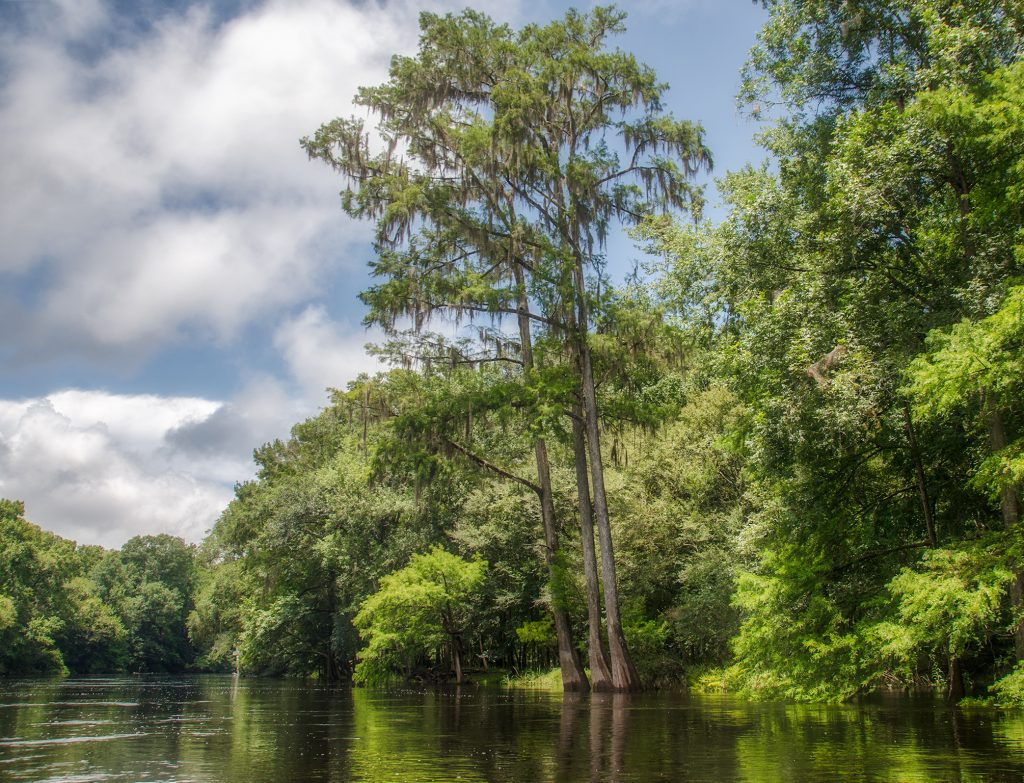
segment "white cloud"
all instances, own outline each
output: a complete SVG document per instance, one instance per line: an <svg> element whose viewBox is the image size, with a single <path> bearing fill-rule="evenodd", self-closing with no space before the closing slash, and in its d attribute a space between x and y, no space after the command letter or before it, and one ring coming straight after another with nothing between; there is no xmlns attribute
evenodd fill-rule
<svg viewBox="0 0 1024 783"><path fill-rule="evenodd" d="M282 383L270 377L255 378L229 402L189 397L114 394L100 391L66 390L31 400L0 400L0 496L25 501L29 519L56 533L83 543L116 547L135 534L171 533L192 541L200 540L232 497L234 483L253 477L252 448L276 438L287 438L291 425L312 413L310 406L292 397Z"/></svg>
<svg viewBox="0 0 1024 783"><path fill-rule="evenodd" d="M160 441L166 431L183 423L205 419L221 407L219 402L193 397L161 397L154 395L114 395L106 393L70 389L51 394L46 399L55 411L60 412L74 427L81 428L100 423L126 452L141 454L152 450Z"/></svg>
<svg viewBox="0 0 1024 783"><path fill-rule="evenodd" d="M175 327L193 324L204 327L222 340L232 336L241 325L287 303L312 289L316 274L310 259L310 245L336 216L330 211L287 206L251 205L243 211L224 209L211 214L162 214L145 225L109 231L81 254L78 261L88 268L103 269L103 275L64 278L52 288L43 311L47 325L59 335L82 329L94 339L106 345L147 343L153 345L173 336Z"/></svg>
<svg viewBox="0 0 1024 783"><path fill-rule="evenodd" d="M196 420L184 420L166 432L159 456L168 469L177 469L208 477L228 485L251 477L255 471L251 456L254 448L277 438L287 438L291 428L297 422L316 413L317 406L312 406L290 394L286 385L271 376L261 376L251 380L234 398L221 404L210 416Z"/></svg>
<svg viewBox="0 0 1024 783"><path fill-rule="evenodd" d="M161 454L164 435L173 425L207 418L221 406L203 399L113 395L97 392L68 391L29 401L0 401L0 496L25 500L29 518L60 534L84 543L118 546L134 534L166 532L194 541L200 539L231 495L231 486L172 468Z"/></svg>
<svg viewBox="0 0 1024 783"><path fill-rule="evenodd" d="M0 137L11 154L0 169L0 270L21 275L46 264L45 283L27 314L36 357L81 348L154 351L189 327L228 341L252 321L307 300L326 276L347 264L361 267L370 229L345 222L335 197L340 181L325 166L307 160L297 141L334 116L348 114L357 86L383 81L391 53L415 48L419 2L351 4L329 0L271 0L224 23L202 7L165 16L140 38L112 37L121 42L85 60L66 44L90 33L108 33L118 27L117 13L100 3L31 3L38 24L0 34L0 56L6 72L0 92Z"/></svg>
<svg viewBox="0 0 1024 783"><path fill-rule="evenodd" d="M335 116L351 114L350 100L359 85L382 82L392 53L415 49L419 9L458 10L462 0L347 3L340 0L267 0L226 21L194 2L186 12L168 11L144 33L133 33L104 0L45 0L22 5L27 24L0 28L0 138L9 153L0 169L0 275L19 284L0 292L0 304L19 328L0 332L0 342L36 362L62 355L87 364L97 356L134 360L183 338L218 341L223 348L252 324L279 321L273 340L290 375L286 380L258 374L229 400L69 390L23 400L0 400L0 496L25 500L29 519L80 542L118 546L133 534L167 532L198 541L230 499L234 482L253 475L252 448L288 433L290 426L326 404L325 386L339 386L379 365L362 351L376 337L310 304L346 265L359 271L369 250L370 226L344 220L336 196L341 183L326 167L306 160L297 140ZM506 19L517 6L493 3Z"/></svg>
<svg viewBox="0 0 1024 783"><path fill-rule="evenodd" d="M324 400L326 388L345 389L348 382L364 372L371 374L386 368L377 358L367 355L364 349L366 343L384 341L379 331L370 331L331 320L323 306L309 306L299 315L283 323L275 333L274 343L284 358L292 375L301 387L305 399L315 403Z"/></svg>
<svg viewBox="0 0 1024 783"><path fill-rule="evenodd" d="M327 401L326 386L343 387L361 372L374 372L382 366L362 348L373 335L331 319L324 308L311 306L278 327L274 340L290 372L289 384L267 375L252 378L230 401L151 395L130 395L71 389L28 400L0 400L0 496L26 501L28 518L48 529L80 542L116 547L133 535L167 532L195 542L201 539L231 498L234 483L253 477L252 449L276 438L286 438L293 424L317 412Z"/></svg>

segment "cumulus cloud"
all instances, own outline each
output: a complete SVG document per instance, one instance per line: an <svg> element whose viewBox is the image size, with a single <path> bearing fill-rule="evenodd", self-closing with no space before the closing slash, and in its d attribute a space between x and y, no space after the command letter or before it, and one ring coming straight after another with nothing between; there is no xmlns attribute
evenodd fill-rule
<svg viewBox="0 0 1024 783"><path fill-rule="evenodd" d="M282 323L275 335L274 342L284 358L292 376L298 383L306 400L314 401L322 399L326 388L344 389L349 381L355 379L361 372L371 374L386 368L377 358L366 354L364 347L369 342L383 342L383 335L376 330L372 331L331 320L323 306L310 305L297 316Z"/></svg>
<svg viewBox="0 0 1024 783"><path fill-rule="evenodd" d="M274 339L291 375L286 381L267 375L254 377L227 402L194 397L119 394L71 389L28 400L0 400L0 496L25 500L30 519L59 534L86 543L117 547L133 535L167 532L194 542L200 540L232 497L234 483L251 478L256 470L251 458L253 448L277 438L286 438L293 424L315 413L326 401L325 387L344 387L360 373L380 370L380 363L364 354L363 345L371 335L361 328L332 320L323 307L311 306L281 324Z"/></svg>
<svg viewBox="0 0 1024 783"><path fill-rule="evenodd" d="M62 535L83 543L118 546L134 534L165 532L198 541L230 497L231 487L172 467L161 453L168 428L208 417L219 407L217 403L195 398L166 398L73 391L25 401L0 401L0 495L26 500L29 518Z"/></svg>
<svg viewBox="0 0 1024 783"><path fill-rule="evenodd" d="M55 367L91 366L97 355L124 367L188 338L226 352L239 341L269 330L287 377L254 372L230 400L71 390L0 402L0 496L23 499L31 520L81 542L117 546L133 534L167 532L198 541L230 499L234 483L253 475L252 448L288 433L290 426L326 404L325 390L379 367L362 346L378 337L345 320L333 320L320 302L324 290L348 289L345 274L361 277L371 233L368 225L345 222L337 201L337 175L306 159L297 142L331 117L348 115L357 86L383 81L391 54L415 49L419 10L459 10L462 0L366 3L337 0L269 0L241 3L232 18L219 17L215 3L139 4L159 15L127 21L111 0L37 0L0 9L0 137L9 153L0 172L0 309L16 328L0 330L0 356L9 368L50 363ZM494 2L497 15L508 19L517 5Z"/></svg>
<svg viewBox="0 0 1024 783"><path fill-rule="evenodd" d="M68 390L28 400L0 400L0 497L25 500L29 518L46 528L79 542L116 547L135 534L168 533L199 542L232 497L234 483L253 477L252 449L270 440L287 437L291 425L316 411L290 394L287 385L269 376L253 379L240 393L227 402L191 397L114 394L100 391Z"/></svg>
<svg viewBox="0 0 1024 783"><path fill-rule="evenodd" d="M308 405L291 393L285 384L270 376L263 376L250 381L242 391L232 399L221 404L207 417L182 421L166 431L161 455L169 466L214 478L228 484L251 477L254 470L251 455L254 448L277 438L286 438L292 425L316 412L316 407Z"/></svg>
<svg viewBox="0 0 1024 783"><path fill-rule="evenodd" d="M37 336L47 340L59 339L58 335L81 333L105 345L144 343L152 347L175 336L174 326L192 324L207 328L215 338L227 339L243 324L261 314L287 304L312 289L315 273L307 246L334 218L332 211L282 206L250 205L244 211L223 209L213 214L164 214L142 226L112 229L79 257L86 267L103 268L103 274L81 278L66 277L53 286L40 313L47 328ZM257 233L253 223L262 221L263 227ZM107 274L119 282L114 286Z"/></svg>
<svg viewBox="0 0 1024 783"><path fill-rule="evenodd" d="M391 53L415 48L418 3L359 4L325 0L270 0L226 21L201 4L163 16L140 35L115 35L119 15L105 3L64 1L23 4L33 24L0 32L0 137L12 153L0 170L1 271L34 287L19 341L22 362L87 348L153 352L188 329L231 341L248 323L309 299L323 280L348 264L361 269L369 228L345 223L335 197L339 183L330 170L306 160L297 140L334 115L348 115L357 86L383 80ZM111 46L70 46L106 35L116 42Z"/></svg>

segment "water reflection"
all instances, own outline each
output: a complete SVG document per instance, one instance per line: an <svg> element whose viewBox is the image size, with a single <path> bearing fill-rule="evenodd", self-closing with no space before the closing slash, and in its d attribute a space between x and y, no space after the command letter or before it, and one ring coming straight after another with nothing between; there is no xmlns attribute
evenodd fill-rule
<svg viewBox="0 0 1024 783"><path fill-rule="evenodd" d="M686 697L670 694L565 696L469 688L446 691L377 691L324 687L309 683L247 680L228 677L0 682L0 780L96 781L373 781L553 781L607 783L634 781L920 781L1024 781L1024 715L985 710L953 711L928 698L881 697L859 705L828 707L747 704L724 697Z"/></svg>

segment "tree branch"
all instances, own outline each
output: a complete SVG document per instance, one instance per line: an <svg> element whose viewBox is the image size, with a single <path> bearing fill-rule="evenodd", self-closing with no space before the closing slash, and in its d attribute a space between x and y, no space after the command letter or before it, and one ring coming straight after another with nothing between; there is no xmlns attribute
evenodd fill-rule
<svg viewBox="0 0 1024 783"><path fill-rule="evenodd" d="M501 314L518 316L523 315L528 318L545 324L555 329L566 329L565 325L557 319L550 318L528 311L522 311L516 308L502 307L493 308L462 303L438 303L421 300L418 303L431 309L444 309L456 311L462 310L491 315Z"/></svg>
<svg viewBox="0 0 1024 783"><path fill-rule="evenodd" d="M851 560L833 567L829 572L830 575L838 575L858 564L880 557L911 549L920 548L925 548L929 546L928 541L920 541L907 544L898 545L868 552Z"/></svg>
<svg viewBox="0 0 1024 783"><path fill-rule="evenodd" d="M518 483L528 488L540 496L542 494L542 490L540 486L528 480L498 466L452 440L445 438L444 440L446 444L465 456L471 461L480 466L505 478Z"/></svg>

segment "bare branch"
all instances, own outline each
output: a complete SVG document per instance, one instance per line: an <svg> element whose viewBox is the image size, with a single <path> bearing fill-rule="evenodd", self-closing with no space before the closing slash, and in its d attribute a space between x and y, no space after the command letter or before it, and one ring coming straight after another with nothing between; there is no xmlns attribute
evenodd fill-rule
<svg viewBox="0 0 1024 783"><path fill-rule="evenodd" d="M543 493L540 486L526 479L498 466L454 441L445 438L445 443L463 455L476 464L498 475L527 487L539 496Z"/></svg>

